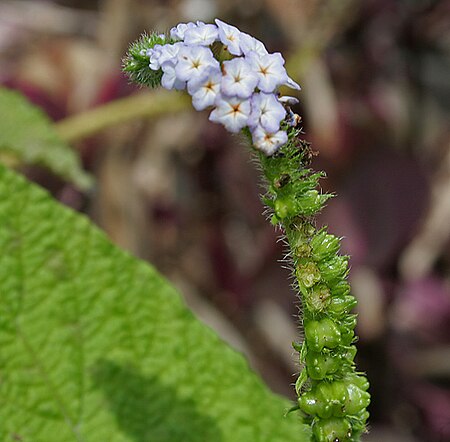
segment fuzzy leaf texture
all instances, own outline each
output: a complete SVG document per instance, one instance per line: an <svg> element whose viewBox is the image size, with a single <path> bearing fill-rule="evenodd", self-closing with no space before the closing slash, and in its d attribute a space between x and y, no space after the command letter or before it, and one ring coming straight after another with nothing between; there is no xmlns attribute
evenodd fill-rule
<svg viewBox="0 0 450 442"><path fill-rule="evenodd" d="M221 341L214 332L194 318L177 293L151 266L132 257L112 244L103 233L82 216L52 200L49 194L0 164L0 440L30 442L141 442L212 441L216 442L291 441L308 441L311 431L292 413L284 417L289 402L273 394L249 368L244 358Z"/></svg>
<svg viewBox="0 0 450 442"><path fill-rule="evenodd" d="M92 183L91 177L81 168L78 157L68 144L61 140L53 128L50 119L37 107L31 104L20 93L0 87L0 162L10 165L38 165L46 167L57 175L74 184L82 190L88 189Z"/></svg>

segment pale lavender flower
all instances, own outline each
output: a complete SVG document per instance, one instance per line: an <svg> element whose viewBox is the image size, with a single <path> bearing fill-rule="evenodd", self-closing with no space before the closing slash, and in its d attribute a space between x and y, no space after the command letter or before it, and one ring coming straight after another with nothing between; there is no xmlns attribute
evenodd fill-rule
<svg viewBox="0 0 450 442"><path fill-rule="evenodd" d="M216 100L216 108L211 113L209 117L209 121L217 122L223 124L227 130L234 133L238 132L246 126L251 110L250 100L246 99L241 99L237 97L224 97L219 94Z"/></svg>
<svg viewBox="0 0 450 442"><path fill-rule="evenodd" d="M219 68L220 64L214 57L212 51L208 48L201 46L184 46L179 50L178 57L178 62L175 68L175 71L178 78L183 81L191 81L200 78L208 67L212 67Z"/></svg>
<svg viewBox="0 0 450 442"><path fill-rule="evenodd" d="M272 132L267 131L260 126L258 126L252 130L252 138L254 146L269 156L275 153L277 149L286 143L288 139L287 133L283 130Z"/></svg>
<svg viewBox="0 0 450 442"><path fill-rule="evenodd" d="M199 111L205 109L210 106L214 105L216 98L220 91L221 76L221 72L219 68L209 67L201 78L188 82L188 92L192 97L192 103L195 109Z"/></svg>
<svg viewBox="0 0 450 442"><path fill-rule="evenodd" d="M161 85L165 88L169 90L174 89L179 90L183 90L186 86L186 82L181 80L177 77L174 64L169 62L167 62L162 66L163 74L161 81Z"/></svg>
<svg viewBox="0 0 450 442"><path fill-rule="evenodd" d="M237 28L233 26L216 19L215 22L218 28L219 38L222 44L227 47L228 51L232 54L237 56L242 55L242 51L240 45L241 31Z"/></svg>
<svg viewBox="0 0 450 442"><path fill-rule="evenodd" d="M253 95L251 99L252 111L247 124L251 127L255 127L259 125L268 132L277 132L280 127L280 122L286 117L286 111L282 104L278 102L277 97L273 94L258 93Z"/></svg>
<svg viewBox="0 0 450 442"><path fill-rule="evenodd" d="M218 39L218 30L216 26L212 24L199 24L195 27L187 29L184 35L184 43L187 45L194 45L209 46Z"/></svg>
<svg viewBox="0 0 450 442"><path fill-rule="evenodd" d="M261 56L255 53L250 53L247 57L252 68L258 78L258 87L261 91L269 93L273 92L278 87L288 81L288 77L284 66L285 61L280 53L269 54Z"/></svg>
<svg viewBox="0 0 450 442"><path fill-rule="evenodd" d="M171 28L170 32L170 36L173 40L177 40L181 41L184 40L185 32L189 29L191 29L197 27L197 24L190 22L188 23L181 23L179 24L175 27Z"/></svg>
<svg viewBox="0 0 450 442"><path fill-rule="evenodd" d="M250 66L244 58L236 58L225 62L224 61L222 69L223 75L221 85L222 93L229 96L236 96L242 98L247 98L251 96L258 82L258 78L252 70Z"/></svg>
<svg viewBox="0 0 450 442"><path fill-rule="evenodd" d="M255 53L261 56L269 54L266 48L264 44L260 41L248 34L241 31L240 38L240 47L244 55L248 55L251 53Z"/></svg>
<svg viewBox="0 0 450 442"><path fill-rule="evenodd" d="M148 52L150 58L150 62L149 67L154 70L159 70L163 64L169 62L175 65L177 62L177 56L180 49L183 45L183 43L178 42L174 44L156 45L150 50Z"/></svg>

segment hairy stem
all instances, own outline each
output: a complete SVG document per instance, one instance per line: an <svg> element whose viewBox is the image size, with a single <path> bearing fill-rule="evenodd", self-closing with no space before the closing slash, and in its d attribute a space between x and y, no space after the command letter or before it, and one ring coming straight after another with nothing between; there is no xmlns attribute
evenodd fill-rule
<svg viewBox="0 0 450 442"><path fill-rule="evenodd" d="M320 193L317 189L319 179L325 174L312 172L308 167L312 154L309 144L300 138L300 130L290 129L289 142L273 157L260 156L262 170L267 183L267 192L263 200L273 213L272 223L280 226L289 247L289 252L302 309L300 319L304 332L304 342L293 346L298 350L302 370L296 383L299 409L312 426L315 440L321 442L357 441L365 428L368 415L366 408L370 401L367 379L355 371L354 357L356 353L354 328L356 324L356 315L350 312L357 300L350 294L350 287L347 281L348 269L348 257L339 254L340 240L327 232L325 228L317 229L313 217L319 212L330 195Z"/></svg>

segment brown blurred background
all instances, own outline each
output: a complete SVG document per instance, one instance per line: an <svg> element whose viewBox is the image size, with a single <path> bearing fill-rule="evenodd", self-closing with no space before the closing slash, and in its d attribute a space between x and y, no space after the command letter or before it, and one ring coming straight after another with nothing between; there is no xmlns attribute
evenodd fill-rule
<svg viewBox="0 0 450 442"><path fill-rule="evenodd" d="M450 124L450 2L418 0L174 0L160 1L128 0L0 1L0 83L21 91L57 122L126 96L148 93L129 84L120 71L121 61L129 43L145 30L165 31L180 22L220 18L264 41L269 51L282 51L291 76L303 86L295 111L302 115L306 137L320 153L312 167L327 170L328 178L321 183L325 190L338 193L318 219L343 239L343 251L351 255L351 284L359 303L359 341L358 368L367 372L372 385L371 430L365 441L450 441ZM293 384L298 367L290 342L299 338L296 316L299 305L290 286L289 271L282 266L283 246L262 213L260 177L243 142L207 120L207 111L199 114L188 107L175 113L168 110L157 117L127 119L87 137L71 136L86 168L97 178L94 191L84 194L41 168L26 168L26 175L51 191L58 200L89 215L120 246L149 261L179 287L190 308L244 354L273 390L294 400Z"/></svg>

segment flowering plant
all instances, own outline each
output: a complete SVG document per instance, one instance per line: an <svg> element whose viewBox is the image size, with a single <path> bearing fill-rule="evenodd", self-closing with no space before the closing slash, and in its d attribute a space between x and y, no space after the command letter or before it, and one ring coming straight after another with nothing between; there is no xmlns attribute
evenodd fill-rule
<svg viewBox="0 0 450 442"><path fill-rule="evenodd" d="M213 106L209 119L214 122L221 123L228 131L236 133L245 128L250 130L254 147L269 155L275 153L279 147L287 142L288 138L286 131L282 126L295 126L298 119L289 107L299 101L293 97L279 97L278 88L283 84L298 90L301 87L288 76L284 67L285 61L280 53L269 53L262 42L226 23L216 19L216 25L201 22L180 24L170 30L169 36L162 34L150 37L149 47L143 47L139 52L140 57L148 57L148 65L165 89L186 90L191 95L194 108L199 111ZM213 51L219 52L217 43L222 44L222 53L216 58ZM125 69L132 73L134 67L132 60L130 64L126 64Z"/></svg>
<svg viewBox="0 0 450 442"><path fill-rule="evenodd" d="M303 310L301 320L305 336L303 343L293 345L298 352L302 369L296 383L296 391L299 397L295 408L312 427L313 440L321 442L357 441L366 427L370 398L367 379L355 370L356 340L354 332L357 317L350 312L356 303L347 281L348 271L348 257L339 255L340 240L325 230L315 228L314 218L331 195L321 193L317 188L323 173L315 173L309 169L312 153L309 143L301 139L300 117L291 111L291 106L298 102L297 98L280 96L277 89L283 85L299 90L299 86L286 73L283 57L278 53L270 54L262 42L226 23L216 19L215 25L201 22L180 24L165 34L145 35L132 45L124 61L124 69L133 81L152 87L160 85L168 89L185 90L191 95L194 108L200 110L213 107L209 120L223 124L231 133L244 132L251 137L251 144L257 151L268 189L263 200L272 213L271 222L280 228L288 244L298 291Z"/></svg>

